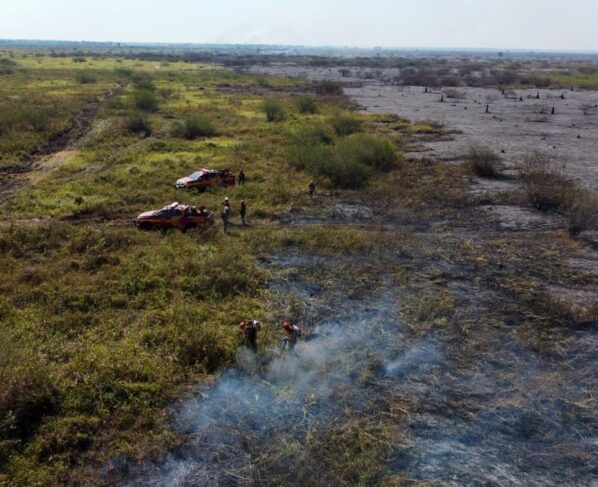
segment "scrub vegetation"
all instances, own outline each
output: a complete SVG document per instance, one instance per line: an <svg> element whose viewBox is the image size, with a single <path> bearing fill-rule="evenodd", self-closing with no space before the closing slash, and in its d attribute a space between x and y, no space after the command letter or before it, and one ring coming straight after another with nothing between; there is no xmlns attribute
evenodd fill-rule
<svg viewBox="0 0 598 487"><path fill-rule="evenodd" d="M567 283L580 277L559 264L581 244L568 238L530 244L529 237L474 239L442 235L443 225L487 225L487 218L475 217L475 203L467 194L472 168L404 156L402 151L417 144L419 135L441 136L443 127L430 123L413 124L396 118L355 113L336 85L237 73L208 64L89 56L35 56L25 50L14 53L0 78L0 159L1 183L0 228L0 485L23 486L101 485L125 476L129 465L160 459L184 444L184 436L174 431L168 409L237 361L242 339L237 324L248 317L263 320L260 347L274 346L278 335L272 323L286 312L305 318L308 312L295 295L276 295L286 283L303 281L310 290L327 283L370 313L369 294L391 289L402 301L400 317L427 344L433 334L466 349L480 364L486 358L481 336L494 344L495 332L511 318L522 326L504 334L546 354L553 353L547 335L563 329L585 330L596 326L595 310L551 302L541 279ZM341 388L329 402L343 410L343 421L332 421L320 432L308 428L304 438L269 437L271 457L259 459L257 485L309 485L314 473L340 485L403 485L407 480L389 466L395 441L400 443L409 412L424 411L425 404L405 394L382 395L381 364L372 358L380 342L400 346L387 338L394 316L381 318L377 340L332 358L344 374L342 384L359 384L368 401L360 415L350 415L351 388ZM224 196L231 198L233 226L226 235L219 224L205 231L139 232L131 223L136 214L178 201L219 211ZM248 183L230 188L215 187L203 193L176 191L173 182L203 167L245 170ZM487 313L488 324L470 312L477 289L450 288L452 273L460 286L471 281L485 292L510 296L509 304ZM298 254L343 265L295 275L267 264L278 255ZM87 131L57 151L38 151L74 127L92 104L99 104ZM545 188L537 165L530 163L519 177L531 196ZM322 316L347 302L323 292ZM586 203L565 206L581 222L593 201L589 195ZM238 204L242 198L248 205L248 227L239 225ZM247 450L264 451L259 435L245 438ZM379 215L345 217L361 205L374 209ZM317 184L314 200L306 192L311 179ZM338 376L318 370L317 374L333 382ZM464 417L472 418L478 411L469 405ZM595 277L584 274L585 283L596 284ZM364 366L353 374L355 362ZM448 409L445 401L433 407Z"/></svg>
<svg viewBox="0 0 598 487"><path fill-rule="evenodd" d="M2 203L0 294L0 374L4 385L0 398L0 479L13 485L63 485L75 481L119 453L135 459L175 444L163 409L194 383L233 363L240 338L235 325L246 316L263 317L267 311L267 274L255 260L260 251L281 248L291 242L323 246L327 242L355 248L357 240L339 238L338 232L322 234L320 240L305 236L305 231L273 230L271 220L290 205L307 200L305 193L310 175L290 168L285 152L290 133L316 147L329 145L339 154L322 167L310 167L310 172L333 186L363 186L373 173L395 169L397 146L378 136L362 134L338 140L331 123L343 103L323 98L307 98L297 105L288 95L269 101L258 95L222 92L217 88L223 84L242 87L264 84L264 76L239 76L204 65L175 63L154 71L154 63L104 59L32 58L26 54L17 55L12 70L0 79L5 96L0 103L2 139L1 160L8 178L20 184ZM178 200L217 210L225 194L236 204L243 197L250 205L251 230L233 228L230 237L215 229L187 234L138 232L131 223L136 214ZM18 171L26 156L71 127L87 105L122 82L129 86L102 104L87 134L65 149ZM246 171L252 184L203 194L175 192L173 181L203 166ZM336 180L335 173L351 172L357 166L364 179ZM293 88L297 82L271 78L267 82L282 89Z"/></svg>

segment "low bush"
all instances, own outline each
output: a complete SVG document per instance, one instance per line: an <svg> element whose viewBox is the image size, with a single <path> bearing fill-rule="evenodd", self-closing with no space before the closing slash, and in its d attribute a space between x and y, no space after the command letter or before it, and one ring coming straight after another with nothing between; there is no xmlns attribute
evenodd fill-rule
<svg viewBox="0 0 598 487"><path fill-rule="evenodd" d="M315 99L312 97L300 97L297 103L299 112L303 114L315 114L319 111Z"/></svg>
<svg viewBox="0 0 598 487"><path fill-rule="evenodd" d="M210 137L216 135L217 131L212 121L205 117L197 115L182 121L178 121L173 124L172 131L173 136L192 140L201 137Z"/></svg>
<svg viewBox="0 0 598 487"><path fill-rule="evenodd" d="M122 77L128 78L132 76L133 76L134 72L131 68L123 67L118 67L114 69L114 73L119 76Z"/></svg>
<svg viewBox="0 0 598 487"><path fill-rule="evenodd" d="M315 84L316 95L327 96L336 96L343 95L343 89L342 84L331 80L325 80L327 81L322 81Z"/></svg>
<svg viewBox="0 0 598 487"><path fill-rule="evenodd" d="M142 90L135 93L134 98L134 102L135 108L142 111L153 112L158 111L158 101L156 97L153 92L146 90Z"/></svg>
<svg viewBox="0 0 598 487"><path fill-rule="evenodd" d="M159 90L159 92L161 96L164 100L168 100L172 98L173 98L174 94L175 93L173 89L167 88L163 88Z"/></svg>
<svg viewBox="0 0 598 487"><path fill-rule="evenodd" d="M373 135L362 133L364 134L355 134L341 140L335 148L335 154L337 159L344 161L348 161L355 162L379 171L386 172L395 168L399 160L397 153L391 142L385 138Z"/></svg>
<svg viewBox="0 0 598 487"><path fill-rule="evenodd" d="M376 171L388 171L396 167L399 160L398 156L390 141L381 137L367 134L355 134L341 140L335 145L327 145L315 139L305 138L312 143L297 143L288 150L287 157L290 164L297 169L304 169L314 177L326 179L330 186L337 188L356 189L365 186Z"/></svg>
<svg viewBox="0 0 598 487"><path fill-rule="evenodd" d="M76 74L75 79L78 83L83 84L92 84L96 82L97 81L96 77L91 74L92 73L85 72L81 72Z"/></svg>
<svg viewBox="0 0 598 487"><path fill-rule="evenodd" d="M450 88L444 91L445 96L449 99L462 100L466 98L466 96L465 92L458 90L454 88ZM450 86L446 83L443 83L444 86ZM452 86L456 86L458 85L454 85Z"/></svg>
<svg viewBox="0 0 598 487"><path fill-rule="evenodd" d="M574 191L573 183L567 179L564 173L563 168L555 166L546 156L539 152L535 152L527 156L519 168L519 175L525 192L530 203L536 208L542 211L559 210L564 210L568 207Z"/></svg>
<svg viewBox="0 0 598 487"><path fill-rule="evenodd" d="M279 122L285 120L286 116L286 113L283 106L279 101L270 99L265 101L264 104L263 109L266 115L268 122Z"/></svg>
<svg viewBox="0 0 598 487"><path fill-rule="evenodd" d="M137 134L143 134L146 138L152 134L152 129L151 124L147 116L140 113L136 113L127 119L125 125L126 131Z"/></svg>
<svg viewBox="0 0 598 487"><path fill-rule="evenodd" d="M0 392L0 440L25 440L35 431L46 415L51 414L57 409L57 396L54 386L50 380L48 371L41 367L38 361L30 358L30 362L24 357L18 360L12 360L16 363L1 364L0 371L0 381L2 385ZM7 353L14 357L16 351L5 344L0 344L3 353Z"/></svg>
<svg viewBox="0 0 598 487"><path fill-rule="evenodd" d="M75 63L83 63L87 62L87 59L85 57L79 56L75 56L77 57L73 57L72 60Z"/></svg>
<svg viewBox="0 0 598 487"><path fill-rule="evenodd" d="M335 154L332 155L334 156L321 160L319 165L313 168L310 172L315 173L316 176L323 177L327 179L332 187L344 189L356 189L364 187L369 180L372 174L371 168L354 159L343 160Z"/></svg>
<svg viewBox="0 0 598 487"><path fill-rule="evenodd" d="M464 158L471 172L477 176L489 178L496 178L499 174L500 157L488 147L480 145L471 145L465 154Z"/></svg>
<svg viewBox="0 0 598 487"><path fill-rule="evenodd" d="M310 124L306 124L301 126L291 134L289 138L292 143L303 146L308 145L322 144L329 145L333 143L335 138L334 132L328 125L321 123L312 123Z"/></svg>
<svg viewBox="0 0 598 487"><path fill-rule="evenodd" d="M133 83L136 88L140 90L151 91L155 91L155 84L153 80L149 75L137 73L133 75Z"/></svg>
<svg viewBox="0 0 598 487"><path fill-rule="evenodd" d="M14 68L18 65L17 64L16 62L10 59L6 58L0 58L0 75L6 75L11 74L14 72Z"/></svg>
<svg viewBox="0 0 598 487"><path fill-rule="evenodd" d="M568 227L569 235L574 238L584 231L594 229L598 227L598 193L586 190L584 191L577 191L567 211Z"/></svg>
<svg viewBox="0 0 598 487"><path fill-rule="evenodd" d="M352 115L346 114L337 114L332 118L330 122L336 133L340 136L347 136L361 131L362 127L362 123L359 119Z"/></svg>
<svg viewBox="0 0 598 487"><path fill-rule="evenodd" d="M319 168L327 163L326 162L334 157L334 153L331 147L321 144L313 144L311 145L292 145L287 152L287 159L292 166L298 170L307 170L310 174L318 176L319 172Z"/></svg>

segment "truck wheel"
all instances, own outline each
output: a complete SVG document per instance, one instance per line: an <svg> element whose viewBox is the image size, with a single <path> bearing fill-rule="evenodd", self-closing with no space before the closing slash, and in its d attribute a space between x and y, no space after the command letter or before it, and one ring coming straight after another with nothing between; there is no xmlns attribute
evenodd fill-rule
<svg viewBox="0 0 598 487"><path fill-rule="evenodd" d="M151 223L147 222L142 222L139 227L140 229L145 230L152 230L153 226Z"/></svg>

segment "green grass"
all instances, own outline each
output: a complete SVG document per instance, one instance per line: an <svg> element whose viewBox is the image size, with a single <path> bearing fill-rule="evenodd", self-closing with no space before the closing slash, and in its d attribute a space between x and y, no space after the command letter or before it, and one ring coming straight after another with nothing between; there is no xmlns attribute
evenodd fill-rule
<svg viewBox="0 0 598 487"><path fill-rule="evenodd" d="M593 90L598 89L598 72L586 74L574 71L562 71L564 72L549 73L545 76L551 81L552 85L567 89L571 87Z"/></svg>
<svg viewBox="0 0 598 487"><path fill-rule="evenodd" d="M135 460L163 450L177 441L164 416L164 407L184 393L186 387L233 363L240 340L237 323L248 316L263 319L268 313L268 273L257 264L257 256L296 245L308 252L349 253L366 252L381 245L369 232L344 228L310 230L275 227L271 220L292 206L310 204L305 191L311 175L290 169L286 156L290 133L314 140L314 144L333 143L336 137L328 122L345 103L342 99L317 98L317 114L298 105L290 95L277 96L286 117L270 124L263 111L265 99L257 94L221 91L221 86L272 86L282 90L295 87L298 81L236 74L202 65L172 62L156 71L152 62L38 57L20 57L12 74L0 78L7 95L0 104L0 115L25 100L22 111L33 110L45 122L38 130L29 122L13 126L2 140L0 162L8 163L66 128L85 106L122 79L130 82L126 89L101 107L87 135L67 152L49 158L23 179L23 185L0 204L3 225L0 230L0 351L10 351L0 366L4 388L0 396L0 484L21 485L69 485L86 480L111 457L121 452ZM240 199L247 200L251 230L233 227L229 236L215 228L202 232L149 233L136 231L131 220L139 213L177 200L218 210L224 195L231 198L235 223ZM205 193L175 191L174 181L202 167L245 169L249 183L241 187L217 188ZM182 137L172 128L177 120L208 120L219 132L203 131L201 138ZM157 102L139 107L139 92ZM267 325L262 340L273 341L275 330ZM27 218L41 218L41 224L21 223Z"/></svg>
<svg viewBox="0 0 598 487"><path fill-rule="evenodd" d="M268 273L259 258L290 249L324 256L384 254L408 258L396 262L393 277L406 283L416 250L430 256L450 250L453 261L487 269L494 258L520 269L524 249L498 242L486 249L469 241L452 250L380 226L281 226L276 219L293 208L316 212L328 210L329 199L311 201L305 191L312 176L333 195L369 205L384 216L407 211L418 217L444 221L444 214L466 205L467 168L424 160L402 161L401 144L410 137L439 135L441 128L431 123L410 124L395 117L351 114L335 86L320 87L321 96L301 104L290 94L302 81L237 73L193 63L105 59L100 60L25 56L20 52L10 74L1 76L0 113L9 114L22 105L21 120L1 138L0 163L5 165L66 127L85 105L123 79L130 84L99 111L88 134L67 152L41 162L0 205L0 381L0 485L90 485L107 461L120 453L133 461L161 456L180 440L168 425L167 406L222 368L232 364L241 341L237 322L249 317L261 319L265 326L259 343L272 344L276 338ZM348 485L402 485L402 480L379 468L385 440L395 435L396 424L379 424L367 418L356 418L325 436L313 435L304 450L302 443L270 460L285 465L292 453L307 459L322 455L309 466L333 472ZM249 228L234 226L228 236L218 227L202 232L139 232L131 222L138 213L178 200L218 211L225 195L231 199L235 224L240 199L247 201ZM404 309L414 327L444 331L451 326L460 303L448 289L416 289L405 297ZM174 181L202 167L244 169L248 179L247 185L213 189L204 193L174 190ZM497 284L522 300L533 300L540 291L535 267L515 279L497 280ZM181 136L175 125L182 120L208 120L214 129L197 138ZM277 91L275 100L286 116L268 123L262 91L270 86ZM156 99L152 111L139 115L134 104L140 90ZM137 116L151 131L126 129ZM539 255L555 270L552 248ZM352 185L354 167L360 170L358 185ZM96 82L79 82L84 74ZM364 186L359 192L342 189Z"/></svg>

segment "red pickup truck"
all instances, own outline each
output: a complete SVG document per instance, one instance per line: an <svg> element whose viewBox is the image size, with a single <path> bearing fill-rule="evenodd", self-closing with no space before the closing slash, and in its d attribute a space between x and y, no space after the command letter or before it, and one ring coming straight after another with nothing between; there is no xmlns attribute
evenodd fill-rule
<svg viewBox="0 0 598 487"><path fill-rule="evenodd" d="M224 186L230 186L235 185L235 175L231 173L228 169L219 170L205 169L205 168L197 171L187 177L182 178L176 181L175 186L176 189L194 188L200 191L204 191L210 187L219 185Z"/></svg>
<svg viewBox="0 0 598 487"><path fill-rule="evenodd" d="M176 202L165 207L160 210L141 213L134 221L135 225L140 229L146 230L159 229L178 229L185 233L188 229L197 228L207 228L215 223L214 214L202 207L198 208Z"/></svg>

